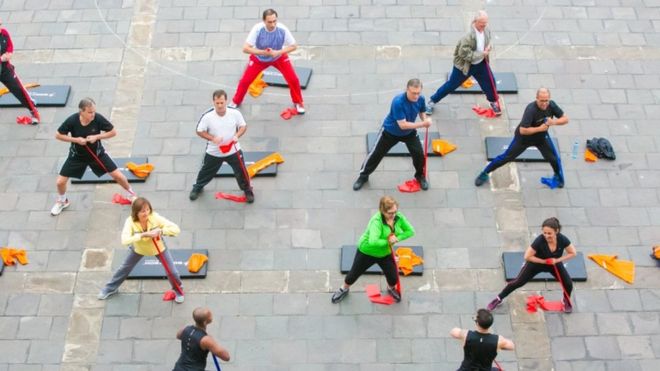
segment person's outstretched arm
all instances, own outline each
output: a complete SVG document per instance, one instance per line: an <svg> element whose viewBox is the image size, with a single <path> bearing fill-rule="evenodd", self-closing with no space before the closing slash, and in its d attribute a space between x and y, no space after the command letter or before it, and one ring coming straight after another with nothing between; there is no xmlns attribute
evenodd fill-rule
<svg viewBox="0 0 660 371"><path fill-rule="evenodd" d="M214 340L212 337L207 335L203 337L200 343L202 348L209 351L227 363L230 359L230 355L228 351Z"/></svg>
<svg viewBox="0 0 660 371"><path fill-rule="evenodd" d="M511 350L509 351L515 350L515 345L512 340L510 340L500 335L498 337L498 349L503 350Z"/></svg>

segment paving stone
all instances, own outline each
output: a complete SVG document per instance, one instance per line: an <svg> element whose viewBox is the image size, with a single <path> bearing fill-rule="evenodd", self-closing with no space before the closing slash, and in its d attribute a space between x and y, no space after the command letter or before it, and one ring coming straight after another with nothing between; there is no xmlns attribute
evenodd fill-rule
<svg viewBox="0 0 660 371"><path fill-rule="evenodd" d="M0 337L3 339L14 339L16 335L18 327L20 321L18 317L2 316L4 317L0 317Z"/></svg>
<svg viewBox="0 0 660 371"><path fill-rule="evenodd" d="M644 358L654 358L654 354L651 345L651 341L649 337L645 336L623 336L617 338L618 344L622 354L623 358L631 358L635 359Z"/></svg>
<svg viewBox="0 0 660 371"><path fill-rule="evenodd" d="M616 311L633 311L637 308L641 308L641 301L638 292L634 290L608 290L607 293L612 309Z"/></svg>
<svg viewBox="0 0 660 371"><path fill-rule="evenodd" d="M62 358L62 351L64 347L63 341L39 340L34 340L30 342L30 351L27 362L32 363L51 364L60 362Z"/></svg>
<svg viewBox="0 0 660 371"><path fill-rule="evenodd" d="M36 315L38 310L39 300L40 302L40 296L36 294L16 294L10 296L7 302L4 314L7 315L19 315L23 316L28 315ZM3 275L3 281L5 278Z"/></svg>
<svg viewBox="0 0 660 371"><path fill-rule="evenodd" d="M596 322L599 333L609 335L627 335L632 333L627 314L621 313L597 313L596 316Z"/></svg>
<svg viewBox="0 0 660 371"><path fill-rule="evenodd" d="M617 359L621 357L621 355L616 338L608 336L602 336L598 337L587 337L584 339L586 344L588 354L592 357L598 359Z"/></svg>
<svg viewBox="0 0 660 371"><path fill-rule="evenodd" d="M555 360L570 360L583 359L586 355L586 351L584 338L580 337L561 337L557 338L553 338L551 342L552 346L552 355Z"/></svg>
<svg viewBox="0 0 660 371"><path fill-rule="evenodd" d="M630 317L634 334L652 334L656 332L660 326L658 320L658 313L654 312L642 312L638 313L631 313Z"/></svg>
<svg viewBox="0 0 660 371"><path fill-rule="evenodd" d="M565 331L567 336L576 336L595 335L598 333L593 313L575 313L576 315L567 316L563 316L564 325Z"/></svg>
<svg viewBox="0 0 660 371"><path fill-rule="evenodd" d="M21 317L18 331L17 338L22 339L48 339L50 330L52 323L52 317Z"/></svg>

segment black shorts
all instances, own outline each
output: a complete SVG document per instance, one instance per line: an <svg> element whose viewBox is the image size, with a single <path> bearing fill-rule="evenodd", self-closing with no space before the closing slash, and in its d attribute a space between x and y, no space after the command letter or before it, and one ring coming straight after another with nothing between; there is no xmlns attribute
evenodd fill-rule
<svg viewBox="0 0 660 371"><path fill-rule="evenodd" d="M66 177L81 179L88 165L96 176L100 177L106 173L106 168L108 173L112 172L117 169L117 166L108 154L104 151L96 157L103 163L105 169L99 165L95 159L91 157L84 157L73 154L69 154L69 156L66 160L61 169L59 175Z"/></svg>

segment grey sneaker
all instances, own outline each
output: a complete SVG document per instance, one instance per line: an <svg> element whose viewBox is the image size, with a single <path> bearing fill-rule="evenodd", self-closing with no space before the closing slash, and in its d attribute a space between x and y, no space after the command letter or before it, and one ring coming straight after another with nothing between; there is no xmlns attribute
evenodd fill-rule
<svg viewBox="0 0 660 371"><path fill-rule="evenodd" d="M118 289L114 289L116 290L109 291L107 292L103 290L97 295L97 299L100 300L105 300L114 295L118 293Z"/></svg>
<svg viewBox="0 0 660 371"><path fill-rule="evenodd" d="M434 107L436 103L429 99L429 100L426 104L426 109L425 113L428 115L432 115L433 113Z"/></svg>
<svg viewBox="0 0 660 371"><path fill-rule="evenodd" d="M338 303L345 298L348 294L350 289L345 289L341 286L333 295L330 301L334 304Z"/></svg>
<svg viewBox="0 0 660 371"><path fill-rule="evenodd" d="M183 303L185 298L184 299L184 295L180 294L179 293L175 291L175 297L174 301L179 304Z"/></svg>
<svg viewBox="0 0 660 371"><path fill-rule="evenodd" d="M566 314L572 313L573 309L572 304L570 301L565 298L563 298L564 309L564 313L568 313Z"/></svg>
<svg viewBox="0 0 660 371"><path fill-rule="evenodd" d="M227 108L235 109L239 108L238 107L237 103L236 105L233 101L231 102L227 105Z"/></svg>

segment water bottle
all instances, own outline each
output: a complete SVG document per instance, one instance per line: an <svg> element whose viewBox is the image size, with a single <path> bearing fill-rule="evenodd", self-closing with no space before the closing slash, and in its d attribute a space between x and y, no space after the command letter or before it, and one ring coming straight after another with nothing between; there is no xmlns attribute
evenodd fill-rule
<svg viewBox="0 0 660 371"><path fill-rule="evenodd" d="M579 139L575 139L575 140L573 144L572 151L572 159L577 159L577 158L579 147L580 144Z"/></svg>

